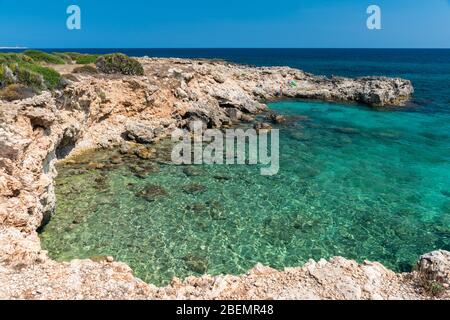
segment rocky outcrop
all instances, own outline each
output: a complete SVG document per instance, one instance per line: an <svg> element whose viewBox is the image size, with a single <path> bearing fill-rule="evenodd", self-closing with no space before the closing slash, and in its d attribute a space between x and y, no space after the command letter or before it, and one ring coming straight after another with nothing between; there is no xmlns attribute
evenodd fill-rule
<svg viewBox="0 0 450 320"><path fill-rule="evenodd" d="M441 284L447 285L447 288L450 284L450 252L442 250L438 250L421 256L417 264L417 269L420 275L425 279L429 281L436 281Z"/></svg>
<svg viewBox="0 0 450 320"><path fill-rule="evenodd" d="M359 102L375 106L400 105L408 100L413 91L409 81L399 79L377 78L350 79L317 77L292 68L255 68L214 61L171 59L139 59L145 70L144 76L127 76L76 74L64 88L51 94L47 92L32 98L12 103L0 102L0 298L39 299L78 299L95 298L108 299L207 298L240 299L295 298L349 299L428 298L415 280L417 272L408 275L396 274L375 263L367 262L361 265L343 258L334 258L329 261L309 262L302 268L290 268L280 272L260 265L243 276L207 276L174 281L166 288L157 288L134 278L129 267L110 258L103 261L79 260L63 263L52 261L41 247L36 230L49 219L55 205L53 181L56 175L55 166L56 161L91 148L107 148L118 144L126 152L127 146L134 143L151 143L170 132L176 127L187 127L192 119L203 121L206 127L219 127L241 120L250 121L253 115L266 109L265 102L285 98L303 98ZM435 277L440 279L444 273L434 256L429 265L424 262L419 272L426 270L439 270ZM163 191L153 187L142 194L148 198L165 195ZM143 158L152 152L147 145L137 150ZM202 264L191 258L193 267L202 268ZM275 122L284 120L273 115L269 120ZM268 128L268 124L260 124L259 129ZM449 258L443 253L437 260Z"/></svg>

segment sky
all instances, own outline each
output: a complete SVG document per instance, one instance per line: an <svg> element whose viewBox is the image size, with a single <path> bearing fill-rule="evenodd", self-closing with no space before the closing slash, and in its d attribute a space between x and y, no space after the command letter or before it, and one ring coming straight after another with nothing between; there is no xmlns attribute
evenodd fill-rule
<svg viewBox="0 0 450 320"><path fill-rule="evenodd" d="M450 48L450 0L258 0L167 0L163 1L147 0L108 1L104 0L0 0L0 47L22 46L32 48L206 48L377 48ZM381 9L381 30L369 30L365 24L369 16L366 12L368 5L377 4ZM78 5L81 10L81 30L68 30L66 23L68 16L66 10L69 5Z"/></svg>

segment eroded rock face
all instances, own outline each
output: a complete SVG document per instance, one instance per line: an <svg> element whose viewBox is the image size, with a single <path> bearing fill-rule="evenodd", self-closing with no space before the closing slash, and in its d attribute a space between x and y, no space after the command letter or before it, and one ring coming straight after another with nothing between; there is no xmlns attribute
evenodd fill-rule
<svg viewBox="0 0 450 320"><path fill-rule="evenodd" d="M317 77L292 68L255 68L214 61L201 61L177 59L139 59L145 70L144 76L118 76L78 74L76 80L53 94L47 92L33 98L12 103L0 103L0 298L39 299L84 299L88 298L111 299L212 299L216 298L229 299L305 299L310 298L333 299L354 299L423 298L409 278L392 272L377 264L366 263L361 265L343 258L334 258L329 261L310 262L304 267L279 271L259 265L243 276L191 277L183 281L176 279L166 288L157 288L134 278L129 267L110 258L105 261L77 260L66 263L53 262L41 248L36 230L52 213L55 203L53 181L56 175L54 164L59 159L82 152L87 149L123 145L123 153L137 152L144 158L153 155L150 148L135 143L150 143L177 127L187 127L192 120L200 120L208 127L217 127L240 120L250 121L253 115L266 109L264 102L282 98L306 98L362 102L375 106L398 105L407 101L413 90L409 81L399 79L373 78L350 79ZM446 268L438 256L421 260L422 270L432 270L435 277L444 278ZM167 191L151 186L139 195L150 201L164 196ZM191 257L185 261L201 274L208 268L201 260ZM209 204L212 219L226 219L220 207ZM204 186L188 186L186 192L191 193L202 192ZM149 174L148 169L138 167L137 174ZM271 127L260 124L258 130ZM131 139L136 142L125 142L123 137Z"/></svg>
<svg viewBox="0 0 450 320"><path fill-rule="evenodd" d="M438 250L421 256L417 264L417 268L420 275L426 279L432 281L436 281L443 284L450 284L450 252L442 250Z"/></svg>

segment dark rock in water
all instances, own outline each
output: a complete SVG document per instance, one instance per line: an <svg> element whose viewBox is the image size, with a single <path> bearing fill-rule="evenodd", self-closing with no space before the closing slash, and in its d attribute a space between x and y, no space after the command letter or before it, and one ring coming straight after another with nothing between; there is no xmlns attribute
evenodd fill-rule
<svg viewBox="0 0 450 320"><path fill-rule="evenodd" d="M96 170L105 168L105 164L96 162L90 162L87 167L89 168L87 169Z"/></svg>
<svg viewBox="0 0 450 320"><path fill-rule="evenodd" d="M151 159L154 154L155 154L155 150L152 148L144 147L140 147L134 151L134 154L141 159L146 160Z"/></svg>
<svg viewBox="0 0 450 320"><path fill-rule="evenodd" d="M217 180L222 181L230 180L231 178L227 176L223 175L214 175L213 178Z"/></svg>
<svg viewBox="0 0 450 320"><path fill-rule="evenodd" d="M144 168L145 168L145 170L149 173L159 173L160 171L160 166L156 163L152 163L150 162L146 164Z"/></svg>
<svg viewBox="0 0 450 320"><path fill-rule="evenodd" d="M447 197L450 197L450 191L445 190L441 190L441 194Z"/></svg>
<svg viewBox="0 0 450 320"><path fill-rule="evenodd" d="M191 204L190 204L186 206L186 209L190 211L199 212L204 211L206 209L206 205L202 203L198 202L195 203Z"/></svg>
<svg viewBox="0 0 450 320"><path fill-rule="evenodd" d="M200 274L204 274L207 272L208 266L208 262L206 258L193 254L189 254L182 258L183 259L187 268L192 271Z"/></svg>
<svg viewBox="0 0 450 320"><path fill-rule="evenodd" d="M200 184L192 183L194 184L191 184L187 185L182 188L185 193L193 195L194 194L196 194L204 192L206 189L206 187Z"/></svg>
<svg viewBox="0 0 450 320"><path fill-rule="evenodd" d="M307 141L311 140L311 137L309 135L299 131L293 131L291 132L290 133L290 138L297 141Z"/></svg>
<svg viewBox="0 0 450 320"><path fill-rule="evenodd" d="M95 186L96 189L105 189L107 186L107 176L103 175L101 175L94 178Z"/></svg>
<svg viewBox="0 0 450 320"><path fill-rule="evenodd" d="M253 120L252 116L245 114L241 114L240 119L241 122L252 122Z"/></svg>
<svg viewBox="0 0 450 320"><path fill-rule="evenodd" d="M265 116L264 120L275 124L280 124L286 122L286 118L284 116L276 114L275 112L271 112Z"/></svg>
<svg viewBox="0 0 450 320"><path fill-rule="evenodd" d="M143 179L147 177L151 174L160 172L160 168L158 164L154 163L148 163L144 167L136 165L129 166L130 171L137 177Z"/></svg>
<svg viewBox="0 0 450 320"><path fill-rule="evenodd" d="M346 127L338 127L333 129L335 132L347 134L358 134L359 132L359 130L354 128Z"/></svg>
<svg viewBox="0 0 450 320"><path fill-rule="evenodd" d="M117 156L113 156L110 161L113 164L120 164L122 163L122 159L121 157L116 155Z"/></svg>
<svg viewBox="0 0 450 320"><path fill-rule="evenodd" d="M450 201L445 203L442 206L442 210L445 214L446 213L450 214Z"/></svg>
<svg viewBox="0 0 450 320"><path fill-rule="evenodd" d="M227 213L223 207L222 203L221 202L216 200L214 200L206 202L206 204L209 208L209 213L210 217L214 220L226 220L228 216Z"/></svg>
<svg viewBox="0 0 450 320"><path fill-rule="evenodd" d="M146 200L150 202L156 201L158 198L163 197L168 195L167 190L162 187L158 185L156 185L150 184L152 185L147 185L144 189L137 193L136 196L143 198Z"/></svg>
<svg viewBox="0 0 450 320"><path fill-rule="evenodd" d="M81 224L83 221L83 217L78 215L79 216L75 216L72 222L72 224Z"/></svg>
<svg viewBox="0 0 450 320"><path fill-rule="evenodd" d="M133 166L129 166L130 171L137 177L143 179L147 177L148 173L145 169L141 167L136 165L131 165Z"/></svg>
<svg viewBox="0 0 450 320"><path fill-rule="evenodd" d="M212 201L207 201L206 204L208 207L218 209L222 208L223 206L221 202L216 200L210 200Z"/></svg>
<svg viewBox="0 0 450 320"><path fill-rule="evenodd" d="M202 174L203 172L199 167L193 166L187 166L183 168L183 172L186 176L190 177L191 176L198 176Z"/></svg>
<svg viewBox="0 0 450 320"><path fill-rule="evenodd" d="M259 122L255 123L253 128L258 132L261 130L268 130L272 129L272 126L270 124L263 122Z"/></svg>
<svg viewBox="0 0 450 320"><path fill-rule="evenodd" d="M231 121L236 122L240 120L242 115L242 112L235 108L227 108L226 110L226 114L227 114Z"/></svg>

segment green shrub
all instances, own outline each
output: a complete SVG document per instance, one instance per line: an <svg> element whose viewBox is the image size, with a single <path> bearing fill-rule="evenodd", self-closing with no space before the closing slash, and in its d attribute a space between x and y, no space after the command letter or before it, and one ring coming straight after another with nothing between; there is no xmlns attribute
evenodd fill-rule
<svg viewBox="0 0 450 320"><path fill-rule="evenodd" d="M85 54L87 55L81 55L76 58L75 62L78 64L90 64L95 63L98 58L101 55L89 55Z"/></svg>
<svg viewBox="0 0 450 320"><path fill-rule="evenodd" d="M75 52L67 52L63 54L66 55L71 58L71 60L75 62L77 64L90 64L95 63L98 57L100 57L100 55L96 54L83 54Z"/></svg>
<svg viewBox="0 0 450 320"><path fill-rule="evenodd" d="M439 282L435 280L422 279L421 281L423 287L427 293L434 297L438 297L442 295L445 290L444 285Z"/></svg>
<svg viewBox="0 0 450 320"><path fill-rule="evenodd" d="M45 89L44 76L32 70L24 65L22 65L16 64L11 66L11 69L15 76L17 80L17 83L20 84L39 90Z"/></svg>
<svg viewBox="0 0 450 320"><path fill-rule="evenodd" d="M53 52L52 54L62 59L66 63L72 63L72 61L73 61L71 57L65 53L57 52Z"/></svg>
<svg viewBox="0 0 450 320"><path fill-rule="evenodd" d="M19 64L8 65L14 75L17 83L25 85L33 88L37 90L52 89L56 87L60 80L60 74L53 69L34 64L26 63ZM12 84L10 82L5 84Z"/></svg>
<svg viewBox="0 0 450 320"><path fill-rule="evenodd" d="M96 62L97 69L102 72L108 74L138 75L144 75L144 70L142 66L138 61L123 54L117 53L99 57Z"/></svg>
<svg viewBox="0 0 450 320"><path fill-rule="evenodd" d="M76 59L82 55L82 54L75 52L65 52L63 53L71 58L71 60L76 61Z"/></svg>
<svg viewBox="0 0 450 320"><path fill-rule="evenodd" d="M33 59L34 61L39 62L44 62L54 64L65 64L65 61L61 58L55 55L36 50L28 50L23 53L23 54Z"/></svg>
<svg viewBox="0 0 450 320"><path fill-rule="evenodd" d="M12 84L1 90L0 91L0 98L7 101L12 101L29 98L35 95L36 92L31 88L23 85L21 84Z"/></svg>
<svg viewBox="0 0 450 320"><path fill-rule="evenodd" d="M5 64L1 64L0 67L0 88L12 84L16 82L16 78L11 69Z"/></svg>
<svg viewBox="0 0 450 320"><path fill-rule="evenodd" d="M95 66L89 65L82 65L84 66L77 67L73 69L73 73L90 74L98 74L98 71Z"/></svg>
<svg viewBox="0 0 450 320"><path fill-rule="evenodd" d="M29 66L29 70L43 76L45 84L45 86L49 89L53 89L57 86L60 81L61 76L58 72L53 69L33 64Z"/></svg>
<svg viewBox="0 0 450 320"><path fill-rule="evenodd" d="M6 54L0 54L0 87L4 87L16 83L32 88L36 91L47 89L54 89L60 81L61 76L58 72L50 68L42 66L29 56L23 54L10 53Z"/></svg>
<svg viewBox="0 0 450 320"><path fill-rule="evenodd" d="M20 63L34 63L34 60L26 55L13 53L0 53L0 64Z"/></svg>

